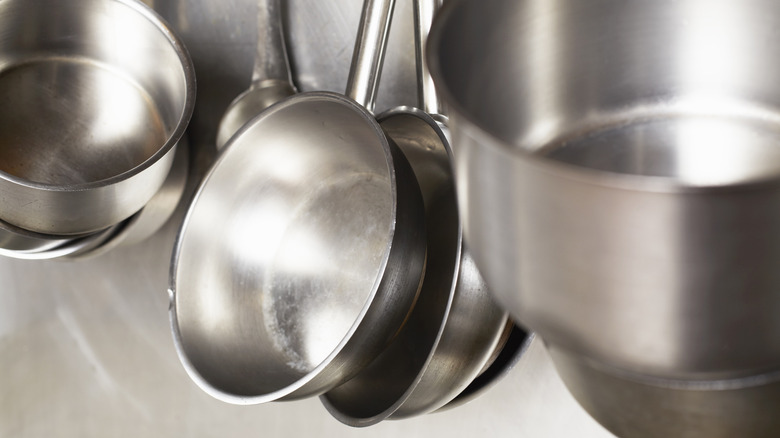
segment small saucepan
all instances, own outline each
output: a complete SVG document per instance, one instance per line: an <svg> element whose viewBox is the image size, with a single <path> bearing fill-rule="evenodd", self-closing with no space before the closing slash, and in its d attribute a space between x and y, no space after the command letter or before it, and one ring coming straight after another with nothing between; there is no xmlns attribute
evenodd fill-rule
<svg viewBox="0 0 780 438"><path fill-rule="evenodd" d="M186 128L193 110L195 95L195 81L192 63L183 45L168 26L148 7L134 0L7 0L0 3L0 105L0 220L19 228L44 235L75 236L98 232L115 225L139 211L159 189L170 169L176 145Z"/></svg>
<svg viewBox="0 0 780 438"><path fill-rule="evenodd" d="M349 379L374 358L395 336L415 303L424 271L426 247L423 200L412 170L400 149L390 141L370 112L389 27L391 0L365 2L346 96L325 92L302 93L282 100L252 119L231 137L195 195L178 235L173 255L170 286L172 331L179 356L190 377L206 392L223 401L244 404L296 399L320 394Z"/></svg>

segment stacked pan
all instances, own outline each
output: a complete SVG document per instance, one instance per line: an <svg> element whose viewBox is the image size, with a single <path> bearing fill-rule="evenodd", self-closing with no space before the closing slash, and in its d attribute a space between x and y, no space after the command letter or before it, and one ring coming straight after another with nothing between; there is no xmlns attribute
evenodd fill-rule
<svg viewBox="0 0 780 438"><path fill-rule="evenodd" d="M521 357L531 339L492 298L462 238L451 159L448 120L440 108L423 60L425 39L437 5L431 1L415 1L419 103L373 114L394 4L394 0L365 0L346 92L295 92L285 48L279 0L258 1L258 43L252 86L232 103L222 120L217 138L219 155L189 203L174 249L169 288L171 328L182 364L195 383L214 397L230 403L249 404L319 396L329 413L346 424L360 426L419 415L463 404L496 382ZM0 195L0 255L26 259L71 258L100 255L120 245L137 242L155 233L171 216L185 190L188 170L187 125L194 109L195 81L192 62L179 39L152 10L133 0L9 0L0 3Z"/></svg>

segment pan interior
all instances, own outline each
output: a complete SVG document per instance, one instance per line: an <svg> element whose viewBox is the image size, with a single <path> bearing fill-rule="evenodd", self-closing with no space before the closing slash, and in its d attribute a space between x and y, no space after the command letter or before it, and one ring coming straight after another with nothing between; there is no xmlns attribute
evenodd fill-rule
<svg viewBox="0 0 780 438"><path fill-rule="evenodd" d="M777 3L769 0L749 0L738 2L713 2L702 0L617 1L603 0L584 2L529 0L513 2L489 0L451 8L439 32L434 32L433 71L455 104L455 109L507 147L590 170L671 181L677 185L702 186L738 184L780 177L780 92L777 81L780 66L771 48L779 44Z"/></svg>
<svg viewBox="0 0 780 438"><path fill-rule="evenodd" d="M393 184L382 135L374 121L353 106L337 99L296 97L260 115L228 145L190 209L185 227L181 232L177 266L175 304L182 348L196 371L214 388L234 395L255 396L282 390L307 375L336 351L360 319L373 296L384 269L393 233L395 208Z"/></svg>
<svg viewBox="0 0 780 438"><path fill-rule="evenodd" d="M103 180L130 170L147 160L166 142L167 136L159 112L146 92L123 75L88 59L69 58L55 58L26 62L0 72L0 102L6 103L0 107L0 170L25 180L43 184L70 185Z"/></svg>

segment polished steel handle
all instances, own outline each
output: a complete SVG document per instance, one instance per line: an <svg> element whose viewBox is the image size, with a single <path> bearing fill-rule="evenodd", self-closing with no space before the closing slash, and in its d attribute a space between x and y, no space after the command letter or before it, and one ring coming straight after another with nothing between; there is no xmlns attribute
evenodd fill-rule
<svg viewBox="0 0 780 438"><path fill-rule="evenodd" d="M441 5L442 0L413 0L414 18L415 46L417 77L418 101L418 107L428 113L434 115L442 114L443 111L441 102L438 98L430 72L425 61L426 57L426 43L429 31L435 15Z"/></svg>
<svg viewBox="0 0 780 438"><path fill-rule="evenodd" d="M365 0L359 26L345 94L372 112L375 105L377 91L385 53L394 4L396 0Z"/></svg>
<svg viewBox="0 0 780 438"><path fill-rule="evenodd" d="M282 21L280 0L258 0L257 27L257 41L255 59L252 78L253 85L263 86L268 82L283 82L292 85L292 78L285 45Z"/></svg>
<svg viewBox="0 0 780 438"><path fill-rule="evenodd" d="M255 116L270 106L297 92L293 83L285 44L280 0L257 0L257 36L254 67L252 73L252 82L250 88L236 98L227 109L219 124L216 139L216 145L218 149L222 149L236 132Z"/></svg>

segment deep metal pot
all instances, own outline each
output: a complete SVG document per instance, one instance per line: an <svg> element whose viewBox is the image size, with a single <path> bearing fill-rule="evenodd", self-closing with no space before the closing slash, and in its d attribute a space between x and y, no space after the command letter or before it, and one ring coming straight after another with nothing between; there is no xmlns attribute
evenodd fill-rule
<svg viewBox="0 0 780 438"><path fill-rule="evenodd" d="M115 225L140 210L161 186L171 166L176 144L186 128L193 110L195 94L195 80L191 61L182 43L151 9L134 0L86 0L82 1L9 0L0 2L0 123L0 219L17 227L43 234L68 235L92 233Z"/></svg>
<svg viewBox="0 0 780 438"><path fill-rule="evenodd" d="M780 70L773 48L780 42L780 9L775 1L716 2L699 0L481 1L454 0L442 10L429 39L429 61L434 79L449 106L453 130L458 192L466 239L491 290L514 317L557 349L632 373L655 378L710 381L756 375L780 368L780 269L780 88L777 81ZM602 415L620 415L619 410L603 409Z"/></svg>

